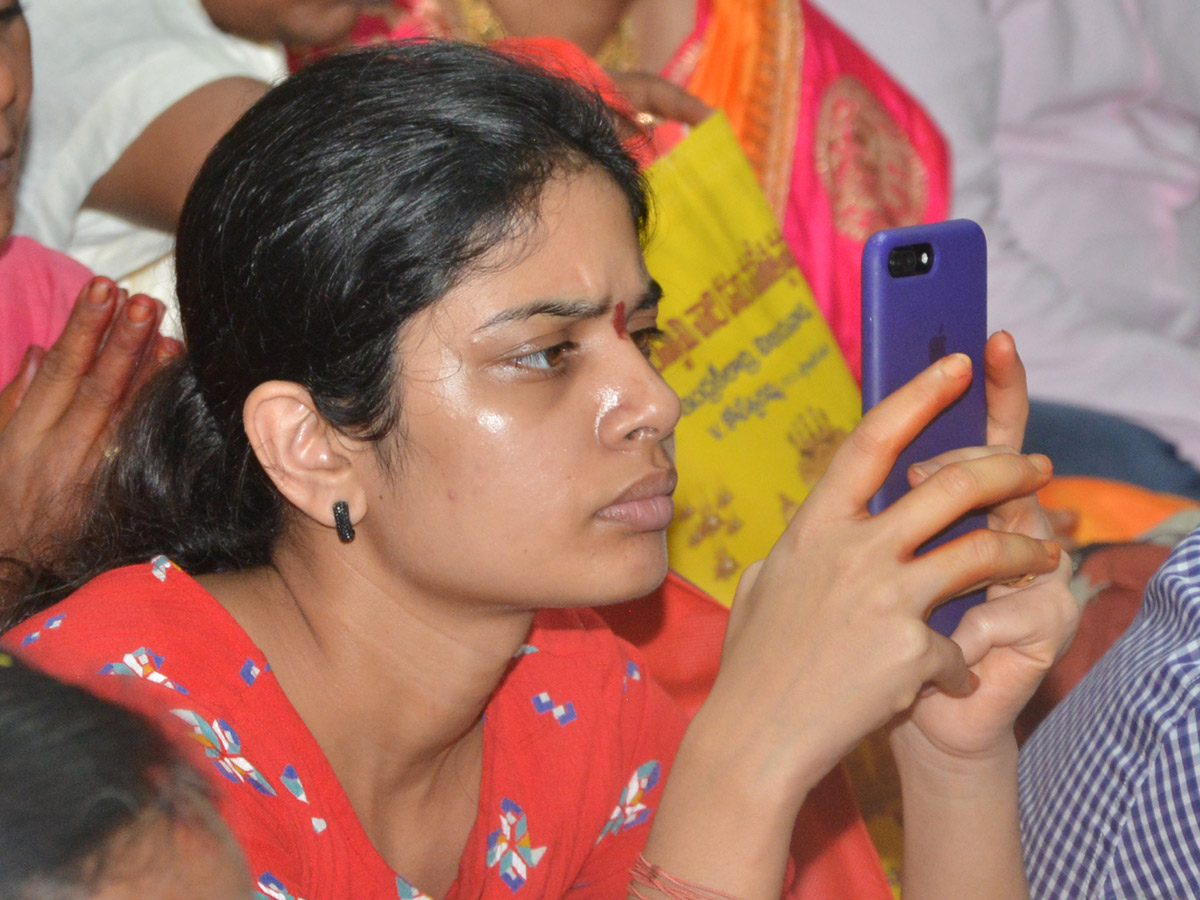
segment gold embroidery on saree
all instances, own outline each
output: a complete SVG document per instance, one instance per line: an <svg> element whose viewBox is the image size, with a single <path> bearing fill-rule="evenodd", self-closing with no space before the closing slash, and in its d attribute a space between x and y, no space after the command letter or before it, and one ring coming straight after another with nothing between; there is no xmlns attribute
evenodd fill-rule
<svg viewBox="0 0 1200 900"><path fill-rule="evenodd" d="M928 173L906 134L874 94L853 76L844 75L831 85L824 94L815 136L814 155L818 172L830 197L836 230L847 237L861 242L880 229L914 224L920 221L927 202Z"/></svg>
<svg viewBox="0 0 1200 900"><path fill-rule="evenodd" d="M765 0L761 3L760 36L762 46L751 74L752 82L746 128L741 137L743 146L758 177L777 219L782 220L790 187L800 107L799 94L804 51L803 12L798 0Z"/></svg>

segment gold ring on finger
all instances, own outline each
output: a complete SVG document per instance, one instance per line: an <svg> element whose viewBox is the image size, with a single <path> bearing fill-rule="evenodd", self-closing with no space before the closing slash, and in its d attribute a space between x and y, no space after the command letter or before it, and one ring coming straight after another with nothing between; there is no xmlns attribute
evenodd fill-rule
<svg viewBox="0 0 1200 900"><path fill-rule="evenodd" d="M1037 573L1030 573L1008 582L1000 582L1004 586L1018 589L1029 586L1037 577Z"/></svg>

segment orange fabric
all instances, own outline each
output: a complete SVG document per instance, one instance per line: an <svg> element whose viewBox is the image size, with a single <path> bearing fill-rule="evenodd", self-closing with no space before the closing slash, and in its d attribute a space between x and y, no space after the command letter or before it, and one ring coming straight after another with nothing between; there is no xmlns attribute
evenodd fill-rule
<svg viewBox="0 0 1200 900"><path fill-rule="evenodd" d="M801 6L793 0L717 0L713 4L700 3L697 18L706 22L701 47L686 87L711 106L723 109L778 214L785 201L798 113L799 85L805 45Z"/></svg>
<svg viewBox="0 0 1200 900"><path fill-rule="evenodd" d="M1038 493L1039 500L1046 509L1069 509L1078 512L1080 519L1074 538L1080 545L1134 540L1179 511L1198 507L1195 501L1173 495L1153 492L1137 486L1099 478L1072 476L1055 478Z"/></svg>
<svg viewBox="0 0 1200 900"><path fill-rule="evenodd" d="M690 715L700 706L715 680L729 610L673 572L654 594L629 606L608 607L597 610L617 634L636 644L643 654L648 671ZM844 768L840 765L825 777L809 795L798 818L792 846L795 879L787 896L796 900L890 900L893 896L870 836L860 814Z"/></svg>

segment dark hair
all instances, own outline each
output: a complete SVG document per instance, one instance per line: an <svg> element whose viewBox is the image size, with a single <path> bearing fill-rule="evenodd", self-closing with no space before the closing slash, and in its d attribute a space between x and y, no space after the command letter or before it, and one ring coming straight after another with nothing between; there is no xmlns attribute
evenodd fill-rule
<svg viewBox="0 0 1200 900"><path fill-rule="evenodd" d="M200 172L185 204L177 237L177 286L188 353L154 380L124 424L117 456L100 475L98 491L78 541L51 564L35 571L24 600L8 609L8 626L46 606L100 570L165 554L194 575L264 564L284 524L286 505L253 456L242 425L242 405L253 387L274 378L297 382L309 391L319 412L339 430L374 442L393 431L398 419L396 337L406 321L480 266L488 250L520 241L536 218L541 191L554 175L592 168L607 173L627 198L635 226L643 234L648 214L644 183L620 136L614 114L597 96L574 83L497 52L456 43L421 41L335 55L313 64L267 93L217 145Z"/></svg>
<svg viewBox="0 0 1200 900"><path fill-rule="evenodd" d="M197 771L180 758L170 741L148 720L134 712L37 671L8 654L0 653L0 900L75 895L69 888L96 889L104 880L110 863L117 863L124 839L134 839L143 827L158 827L165 823L194 822L221 837L233 853L232 842L216 814L209 785Z"/></svg>

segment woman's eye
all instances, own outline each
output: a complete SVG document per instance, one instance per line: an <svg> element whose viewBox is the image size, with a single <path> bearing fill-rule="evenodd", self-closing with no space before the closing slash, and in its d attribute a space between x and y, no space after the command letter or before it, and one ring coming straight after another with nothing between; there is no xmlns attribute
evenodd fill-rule
<svg viewBox="0 0 1200 900"><path fill-rule="evenodd" d="M565 358L576 345L572 342L565 342L518 357L513 360L513 364L519 367L539 370L550 371L558 369L563 363Z"/></svg>
<svg viewBox="0 0 1200 900"><path fill-rule="evenodd" d="M656 326L646 327L630 332L630 337L642 353L649 359L653 351L661 342L665 336L665 332Z"/></svg>

